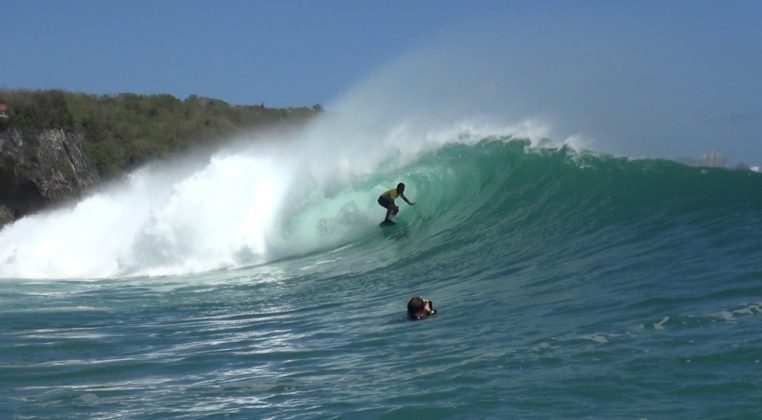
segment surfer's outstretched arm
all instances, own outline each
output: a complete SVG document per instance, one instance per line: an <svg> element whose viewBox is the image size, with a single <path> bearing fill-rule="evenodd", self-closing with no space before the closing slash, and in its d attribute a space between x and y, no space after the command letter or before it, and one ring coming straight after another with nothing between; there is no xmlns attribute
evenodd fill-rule
<svg viewBox="0 0 762 420"><path fill-rule="evenodd" d="M415 202L411 202L403 193L400 193L400 197L406 202L410 205L415 205Z"/></svg>

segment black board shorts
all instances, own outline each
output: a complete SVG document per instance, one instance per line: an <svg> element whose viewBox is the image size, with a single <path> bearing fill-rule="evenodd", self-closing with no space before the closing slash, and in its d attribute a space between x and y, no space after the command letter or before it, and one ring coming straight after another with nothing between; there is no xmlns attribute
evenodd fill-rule
<svg viewBox="0 0 762 420"><path fill-rule="evenodd" d="M393 209L394 207L394 201L387 198L382 195L382 196L379 197L378 202L381 206L388 209Z"/></svg>

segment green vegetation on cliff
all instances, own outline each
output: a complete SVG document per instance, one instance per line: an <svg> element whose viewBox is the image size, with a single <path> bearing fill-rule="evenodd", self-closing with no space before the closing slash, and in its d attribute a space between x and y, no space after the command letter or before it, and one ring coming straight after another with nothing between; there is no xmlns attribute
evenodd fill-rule
<svg viewBox="0 0 762 420"><path fill-rule="evenodd" d="M282 123L302 123L320 111L320 106L293 108L266 108L262 105L245 106L231 105L219 100L206 98L193 95L184 100L168 95L142 95L126 93L115 95L94 95L67 92L60 90L33 91L23 90L0 90L0 103L8 104L7 117L0 129L15 129L25 132L35 132L47 129L62 129L83 134L84 140L84 149L88 158L103 178L110 178L147 161L185 150L195 145L206 144L221 140L242 130Z"/></svg>

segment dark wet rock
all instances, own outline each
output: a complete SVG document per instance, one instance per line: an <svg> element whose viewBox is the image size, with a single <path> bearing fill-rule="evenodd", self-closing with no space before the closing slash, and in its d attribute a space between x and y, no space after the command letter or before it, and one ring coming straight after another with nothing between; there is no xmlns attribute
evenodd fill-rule
<svg viewBox="0 0 762 420"><path fill-rule="evenodd" d="M98 181L98 174L83 152L83 135L76 133L70 133L60 129L51 129L28 133L13 129L0 131L0 226L25 215L79 196Z"/></svg>

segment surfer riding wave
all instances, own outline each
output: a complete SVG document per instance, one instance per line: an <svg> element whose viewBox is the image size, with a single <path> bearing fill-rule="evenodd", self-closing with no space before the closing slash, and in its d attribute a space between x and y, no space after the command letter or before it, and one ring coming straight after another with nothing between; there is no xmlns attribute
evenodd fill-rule
<svg viewBox="0 0 762 420"><path fill-rule="evenodd" d="M397 197L401 197L406 202L410 205L415 205L415 203L410 201L404 194L405 187L405 183L399 183L396 188L390 189L378 197L378 204L387 209L387 212L384 220L381 224L396 224L390 219L399 212L399 208L394 201Z"/></svg>

